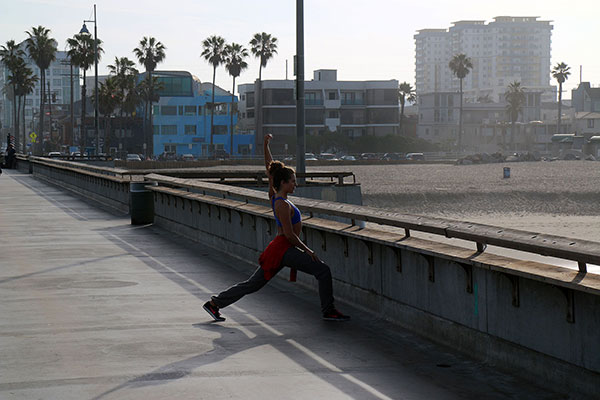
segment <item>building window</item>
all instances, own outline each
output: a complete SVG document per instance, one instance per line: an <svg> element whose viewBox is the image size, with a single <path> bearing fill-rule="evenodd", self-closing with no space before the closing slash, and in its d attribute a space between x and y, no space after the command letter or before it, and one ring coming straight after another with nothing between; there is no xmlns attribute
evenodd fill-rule
<svg viewBox="0 0 600 400"><path fill-rule="evenodd" d="M184 106L184 115L188 116L192 116L196 115L196 106Z"/></svg>
<svg viewBox="0 0 600 400"><path fill-rule="evenodd" d="M587 122L587 127L590 128L594 128L594 120L592 119L588 119Z"/></svg>
<svg viewBox="0 0 600 400"><path fill-rule="evenodd" d="M219 135L228 133L228 126L226 125L215 125L214 128L214 134Z"/></svg>
<svg viewBox="0 0 600 400"><path fill-rule="evenodd" d="M179 107L178 105L178 115L184 115L184 106L180 105Z"/></svg>
<svg viewBox="0 0 600 400"><path fill-rule="evenodd" d="M62 85L62 79L53 79L53 85L58 86Z"/></svg>
<svg viewBox="0 0 600 400"><path fill-rule="evenodd" d="M160 106L156 105L154 105L153 108L152 113L153 111L153 115L159 115Z"/></svg>
<svg viewBox="0 0 600 400"><path fill-rule="evenodd" d="M161 106L161 115L177 115L177 106Z"/></svg>
<svg viewBox="0 0 600 400"><path fill-rule="evenodd" d="M328 118L339 118L339 114L338 111L334 110L328 112Z"/></svg>
<svg viewBox="0 0 600 400"><path fill-rule="evenodd" d="M177 126L175 125L162 125L161 128L161 134L164 135L177 135Z"/></svg>
<svg viewBox="0 0 600 400"><path fill-rule="evenodd" d="M202 108L204 107L198 106L197 109L197 113L200 117L202 114L204 109Z"/></svg>
<svg viewBox="0 0 600 400"><path fill-rule="evenodd" d="M337 98L337 92L329 92L328 95L328 99L331 100L336 100Z"/></svg>
<svg viewBox="0 0 600 400"><path fill-rule="evenodd" d="M153 125L153 134L156 135L160 135L160 126L158 125Z"/></svg>
<svg viewBox="0 0 600 400"><path fill-rule="evenodd" d="M247 113L247 118L253 118L255 117L254 112L253 110L249 110Z"/></svg>
<svg viewBox="0 0 600 400"><path fill-rule="evenodd" d="M185 135L196 135L196 125L185 125L184 127L184 131Z"/></svg>

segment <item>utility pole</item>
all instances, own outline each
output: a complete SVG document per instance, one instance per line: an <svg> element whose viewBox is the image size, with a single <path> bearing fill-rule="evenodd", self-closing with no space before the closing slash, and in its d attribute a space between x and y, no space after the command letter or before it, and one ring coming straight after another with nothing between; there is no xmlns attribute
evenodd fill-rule
<svg viewBox="0 0 600 400"><path fill-rule="evenodd" d="M296 0L297 10L297 35L296 40L297 44L296 61L296 117L297 143L296 172L304 175L306 171L305 162L305 105L304 82L304 45L303 0ZM297 179L299 183L304 183L304 178Z"/></svg>

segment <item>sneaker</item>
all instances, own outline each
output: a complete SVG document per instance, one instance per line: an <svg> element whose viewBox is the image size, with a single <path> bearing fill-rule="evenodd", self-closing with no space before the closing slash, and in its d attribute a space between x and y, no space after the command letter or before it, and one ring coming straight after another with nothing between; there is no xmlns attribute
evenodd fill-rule
<svg viewBox="0 0 600 400"><path fill-rule="evenodd" d="M350 316L345 315L340 312L336 309L332 309L332 310L323 314L323 320L338 321L346 321L350 320Z"/></svg>
<svg viewBox="0 0 600 400"><path fill-rule="evenodd" d="M220 315L220 313L218 307L214 306L208 300L203 306L204 310L206 310L211 316L215 321L225 321L226 319Z"/></svg>

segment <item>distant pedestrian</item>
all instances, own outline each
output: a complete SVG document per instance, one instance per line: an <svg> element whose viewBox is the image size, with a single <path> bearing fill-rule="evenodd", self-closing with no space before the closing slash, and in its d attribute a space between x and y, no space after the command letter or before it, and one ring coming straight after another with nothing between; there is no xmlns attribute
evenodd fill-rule
<svg viewBox="0 0 600 400"><path fill-rule="evenodd" d="M334 308L334 302L331 271L299 237L302 229L301 215L299 209L287 198L296 188L296 180L295 171L279 161L273 161L269 145L272 135L267 134L264 139L264 153L265 165L269 182L269 196L278 228L276 237L272 240L260 256L259 261L260 266L248 280L239 283L211 298L203 307L216 321L224 321L225 318L221 316L219 310L237 301L246 295L258 291L285 266L313 275L318 281L322 315L324 320L345 321L351 319Z"/></svg>
<svg viewBox="0 0 600 400"><path fill-rule="evenodd" d="M13 169L15 167L16 163L16 150L15 150L13 145L9 143L9 145L6 152L5 163L5 168L9 169Z"/></svg>

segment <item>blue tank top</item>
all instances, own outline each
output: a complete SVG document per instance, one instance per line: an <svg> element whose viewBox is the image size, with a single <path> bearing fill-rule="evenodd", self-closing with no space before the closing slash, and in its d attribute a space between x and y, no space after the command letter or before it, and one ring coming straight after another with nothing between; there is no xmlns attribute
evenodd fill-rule
<svg viewBox="0 0 600 400"><path fill-rule="evenodd" d="M294 213L291 220L292 225L294 225L301 221L301 214L298 208L290 201L282 197L276 197L278 198L273 197L272 200L272 206L275 219L278 227L282 227L282 225L275 212L274 206L276 200L281 200L279 199L286 201L293 208L294 212Z"/></svg>

